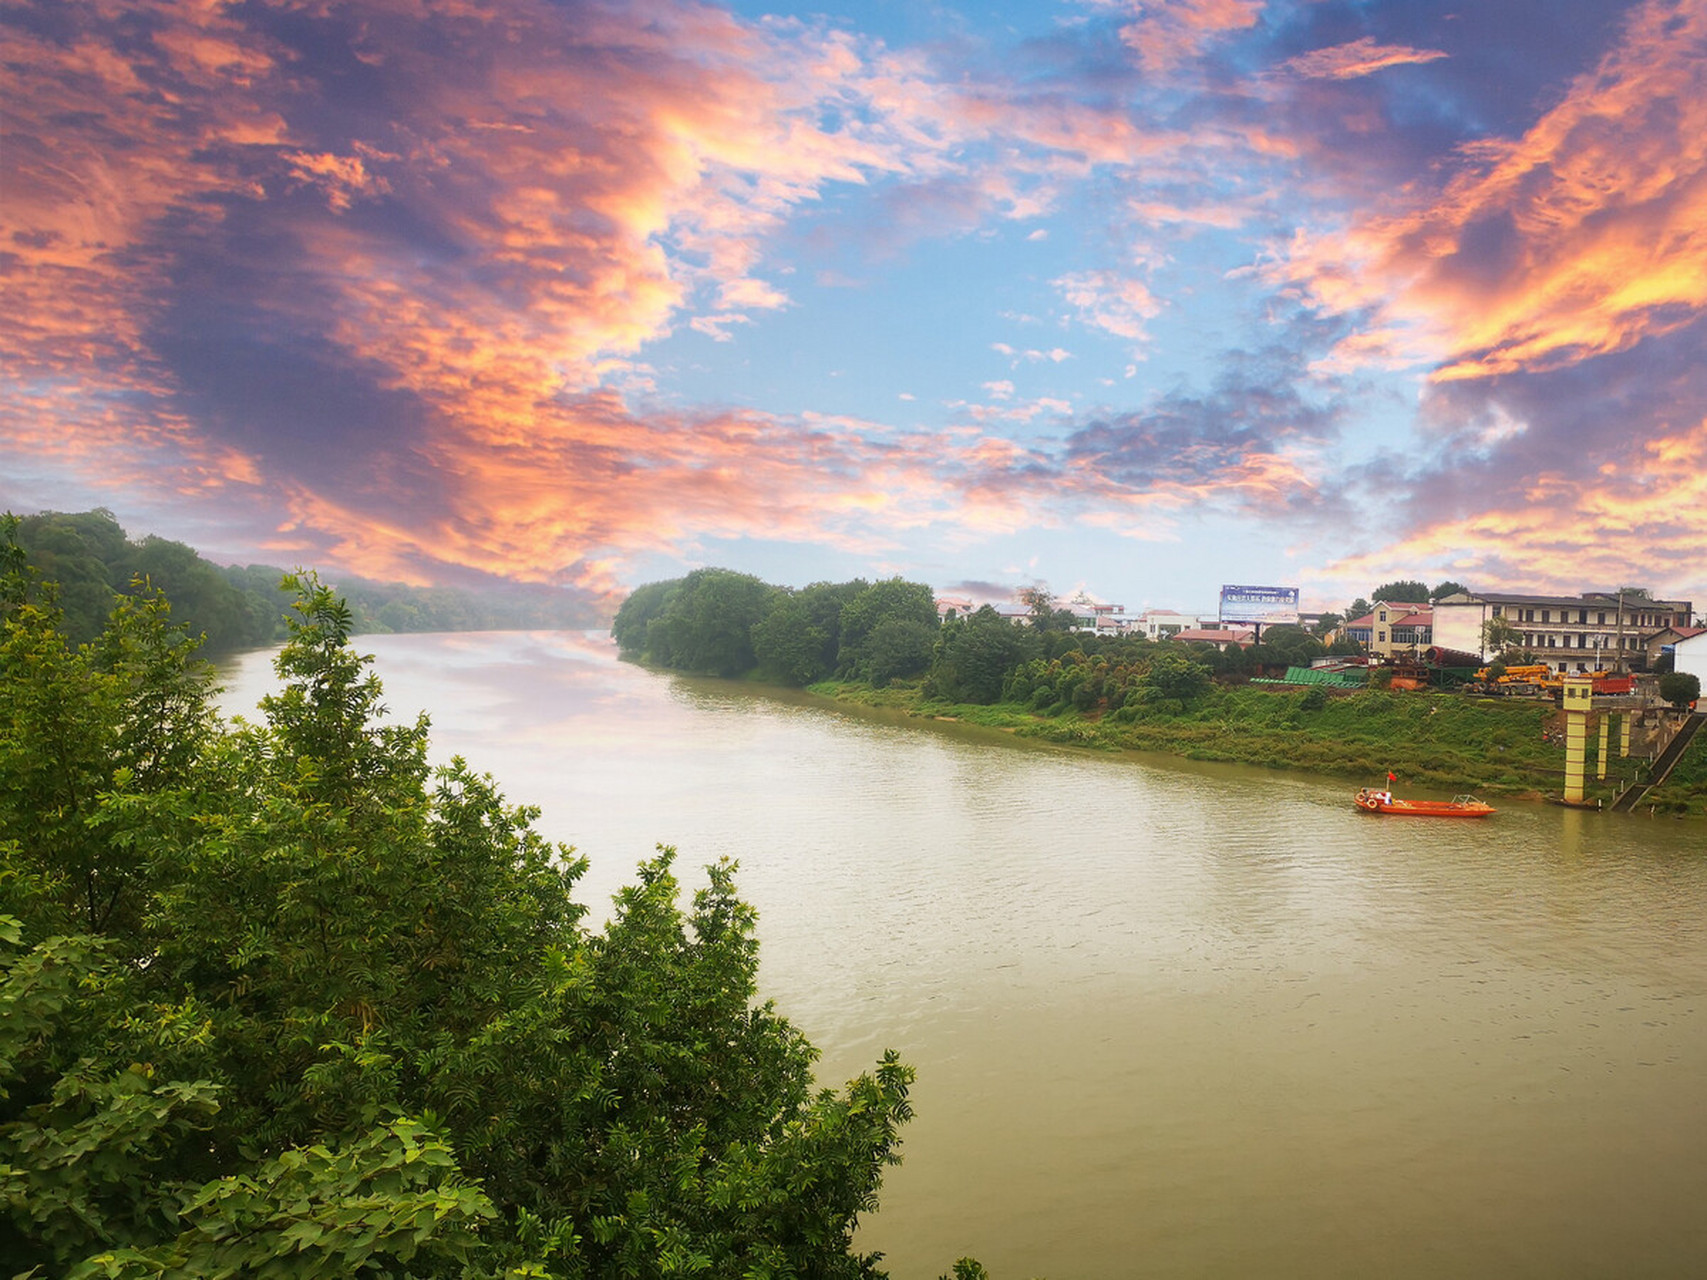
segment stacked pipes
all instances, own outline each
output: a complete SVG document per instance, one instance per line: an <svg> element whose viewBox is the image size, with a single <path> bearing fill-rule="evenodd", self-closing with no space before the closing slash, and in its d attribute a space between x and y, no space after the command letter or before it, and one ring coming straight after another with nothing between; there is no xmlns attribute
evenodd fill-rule
<svg viewBox="0 0 1707 1280"><path fill-rule="evenodd" d="M1484 660L1477 655L1432 645L1424 651L1423 660L1425 664L1440 668L1478 668L1484 665Z"/></svg>

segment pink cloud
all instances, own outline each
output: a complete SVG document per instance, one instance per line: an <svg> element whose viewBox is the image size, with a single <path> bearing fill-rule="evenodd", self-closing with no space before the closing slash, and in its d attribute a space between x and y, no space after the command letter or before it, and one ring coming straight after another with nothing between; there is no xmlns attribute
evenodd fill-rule
<svg viewBox="0 0 1707 1280"><path fill-rule="evenodd" d="M1263 0L1125 0L1118 7L1131 13L1131 20L1120 29L1123 42L1132 49L1143 69L1153 72L1170 72L1198 57L1209 44L1231 32L1247 30L1255 25L1264 7Z"/></svg>
<svg viewBox="0 0 1707 1280"><path fill-rule="evenodd" d="M1448 57L1444 51L1417 49L1405 46L1380 44L1372 37L1364 37L1346 44L1315 50L1291 59L1280 68L1303 77L1342 80L1365 76L1393 66L1421 64Z"/></svg>
<svg viewBox="0 0 1707 1280"><path fill-rule="evenodd" d="M1083 323L1138 343L1146 338L1146 322L1161 312L1161 304L1142 281L1108 271L1074 272L1053 282L1065 299L1075 310Z"/></svg>

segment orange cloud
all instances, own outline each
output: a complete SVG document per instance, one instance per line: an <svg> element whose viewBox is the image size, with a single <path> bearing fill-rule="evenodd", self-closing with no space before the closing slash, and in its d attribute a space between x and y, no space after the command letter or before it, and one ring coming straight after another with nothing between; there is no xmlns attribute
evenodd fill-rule
<svg viewBox="0 0 1707 1280"><path fill-rule="evenodd" d="M1650 0L1633 11L1618 46L1572 83L1562 99L1519 138L1467 147L1454 177L1435 193L1419 187L1402 190L1394 202L1409 207L1356 221L1343 233L1298 237L1275 266L1271 277L1293 281L1316 304L1333 311L1372 310L1383 342L1366 332L1336 354L1341 367L1372 361L1431 364L1439 381L1554 369L1621 350L1692 321L1707 304L1707 9L1685 0Z"/></svg>

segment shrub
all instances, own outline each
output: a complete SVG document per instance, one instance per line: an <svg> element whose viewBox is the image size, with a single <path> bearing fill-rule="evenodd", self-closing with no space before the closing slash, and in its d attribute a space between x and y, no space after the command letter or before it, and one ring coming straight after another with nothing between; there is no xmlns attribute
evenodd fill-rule
<svg viewBox="0 0 1707 1280"><path fill-rule="evenodd" d="M1681 673L1673 671L1662 676L1659 681L1660 696L1674 706L1684 707L1696 701L1700 694L1700 678L1691 673Z"/></svg>

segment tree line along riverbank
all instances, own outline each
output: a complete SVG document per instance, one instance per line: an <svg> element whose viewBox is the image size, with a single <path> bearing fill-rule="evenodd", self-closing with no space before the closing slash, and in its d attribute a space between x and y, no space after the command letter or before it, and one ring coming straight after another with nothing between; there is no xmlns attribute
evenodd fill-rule
<svg viewBox="0 0 1707 1280"><path fill-rule="evenodd" d="M13 535L30 568L55 587L62 629L74 643L90 642L103 633L117 598L138 596L146 584L171 599L174 621L202 639L201 653L214 656L286 641L292 595L280 587L287 570L270 565L217 565L187 545L152 534L132 539L109 510L97 509L75 513L48 511L17 517ZM352 634L531 628L578 628L604 625L605 615L586 600L545 585L493 582L482 588L418 587L341 575L334 585L351 615Z"/></svg>
<svg viewBox="0 0 1707 1280"><path fill-rule="evenodd" d="M637 589L621 606L611 632L624 656L656 667L797 687L843 702L989 726L1031 739L1086 749L1160 752L1196 759L1302 770L1366 785L1396 773L1407 790L1466 791L1536 798L1562 791L1564 751L1557 710L1551 702L1372 687L1348 691L1250 684L1251 677L1307 663L1327 650L1299 628L1273 628L1263 645L1221 653L1210 646L1082 634L1041 599L1029 627L1016 627L989 608L939 623L930 587L903 581L820 583L798 590L774 587L748 575L709 569ZM1698 741L1666 781L1643 800L1646 812L1707 817L1707 741ZM1607 800L1646 769L1646 760L1619 758L1615 735L1603 783L1591 758L1589 798Z"/></svg>

